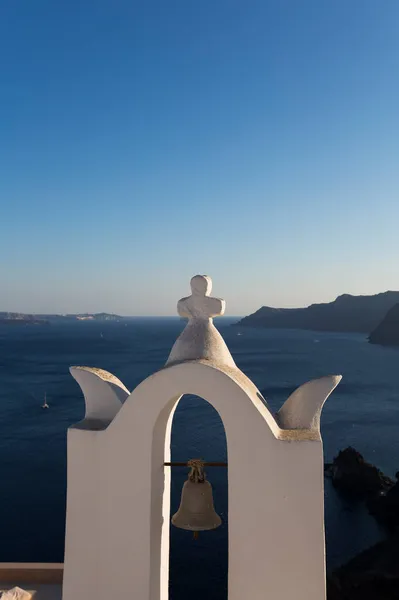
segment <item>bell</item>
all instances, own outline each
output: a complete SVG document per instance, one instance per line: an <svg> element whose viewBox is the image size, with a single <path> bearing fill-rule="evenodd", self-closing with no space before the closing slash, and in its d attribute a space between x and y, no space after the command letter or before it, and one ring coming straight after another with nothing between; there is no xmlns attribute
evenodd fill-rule
<svg viewBox="0 0 399 600"><path fill-rule="evenodd" d="M172 524L179 528L195 532L215 529L221 525L221 517L215 512L211 485L206 479L203 469L204 463L198 459L192 459L188 464L191 468L188 478L183 487L181 501L179 509L172 517Z"/></svg>

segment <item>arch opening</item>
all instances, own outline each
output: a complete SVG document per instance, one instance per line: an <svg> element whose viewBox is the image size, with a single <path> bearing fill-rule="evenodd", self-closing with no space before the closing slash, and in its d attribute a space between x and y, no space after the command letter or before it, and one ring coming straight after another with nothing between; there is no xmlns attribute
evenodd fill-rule
<svg viewBox="0 0 399 600"><path fill-rule="evenodd" d="M229 518L234 517L228 528L228 565L235 564L235 569L228 569L228 585L231 597L240 596L243 590L254 587L256 577L263 579L263 568L251 561L243 550L240 541L251 527L258 531L257 511L263 510L262 493L257 496L262 506L255 505L253 512L247 510L247 488L263 486L262 480L256 478L259 448L264 447L266 457L271 461L269 447L275 443L278 427L274 418L257 396L255 386L240 372L221 368L205 362L188 362L163 369L140 384L131 395L131 399L125 404L110 427L119 430L119 440L126 434L141 451L140 468L141 478L147 478L147 484L142 488L148 496L148 501L142 503L139 529L146 530L143 515L149 513L150 531L149 563L143 553L140 563L149 568L148 576L136 566L143 580L149 583L149 600L169 600L170 528L171 472L175 469L162 466L171 460L171 432L174 413L183 394L192 394L200 397L205 406L210 405L222 419L228 446ZM143 459L146 455L150 462L150 472L146 471ZM250 429L254 434L249 438L242 433ZM246 515L245 522L240 519L244 511ZM213 457L203 456L208 460L218 460ZM185 460L193 457L184 456Z"/></svg>
<svg viewBox="0 0 399 600"><path fill-rule="evenodd" d="M170 522L172 515L178 510L183 485L187 478L188 472L187 467L171 467L170 507L169 600L201 600L205 597L211 600L227 600L228 548L228 477L227 468L219 467L209 467L205 469L208 480L212 486L215 509L222 519L222 525L214 530L201 533L195 541L192 533L175 527ZM227 462L227 446L225 430L221 417L213 406L207 401L198 396L184 395L180 400L173 415L171 439L171 462L184 462L192 458L200 458L206 461Z"/></svg>

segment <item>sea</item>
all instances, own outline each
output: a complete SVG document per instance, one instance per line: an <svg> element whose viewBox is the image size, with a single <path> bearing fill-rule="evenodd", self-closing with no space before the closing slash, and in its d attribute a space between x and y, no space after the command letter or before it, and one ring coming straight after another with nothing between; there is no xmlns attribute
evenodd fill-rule
<svg viewBox="0 0 399 600"><path fill-rule="evenodd" d="M70 365L95 366L113 372L131 391L144 379L164 365L172 346L185 324L178 318L139 318L121 322L77 322L35 326L0 325L0 561L63 561L66 489L66 429L84 417L84 400L80 389L69 373ZM310 379L329 374L343 374L343 380L328 400L323 411L321 428L326 462L331 461L341 449L351 445L392 478L399 469L399 349L368 344L366 335L343 333L241 328L232 326L237 319L225 317L215 321L240 369L257 385L273 410L277 410L295 388ZM227 543L228 535L227 468L208 468L208 478L213 487L215 506L224 523L214 531L201 533L196 541L191 533L171 527L170 572L170 599L175 600L192 599L225 600L227 596ZM327 567L332 570L366 548L383 538L384 534L362 504L340 497L326 478L325 483L325 512ZM227 461L224 429L218 414L203 398L184 395L175 414L172 433L172 460L179 461L200 457L208 461ZM187 468L172 468L171 515L178 509L182 486L187 476ZM46 393L48 410L41 408Z"/></svg>

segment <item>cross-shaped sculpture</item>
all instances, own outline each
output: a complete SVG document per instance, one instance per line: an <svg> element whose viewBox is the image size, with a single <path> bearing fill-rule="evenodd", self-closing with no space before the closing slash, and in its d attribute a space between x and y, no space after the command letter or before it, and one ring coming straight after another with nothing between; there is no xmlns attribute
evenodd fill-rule
<svg viewBox="0 0 399 600"><path fill-rule="evenodd" d="M213 317L223 315L225 311L225 301L221 299L210 297L212 286L212 281L210 277L203 275L197 275L192 278L190 283L192 292L190 296L183 298L178 302L177 309L180 316L189 319L185 328L175 343L168 358L167 365L192 360L206 360L236 368L235 364L223 339L213 324Z"/></svg>
<svg viewBox="0 0 399 600"><path fill-rule="evenodd" d="M205 275L196 275L191 279L190 283L192 295L179 300L177 308L178 314L182 317L192 319L209 319L214 317L223 315L225 311L225 300L210 297L212 286L212 282L211 278Z"/></svg>

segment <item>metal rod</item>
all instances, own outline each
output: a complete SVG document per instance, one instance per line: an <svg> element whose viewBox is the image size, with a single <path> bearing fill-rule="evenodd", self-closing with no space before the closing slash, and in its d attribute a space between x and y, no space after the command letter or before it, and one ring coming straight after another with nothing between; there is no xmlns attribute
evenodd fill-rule
<svg viewBox="0 0 399 600"><path fill-rule="evenodd" d="M229 463L225 462L204 462L204 466L207 467L227 467ZM188 462L166 462L165 461L164 466L175 467L188 467Z"/></svg>

